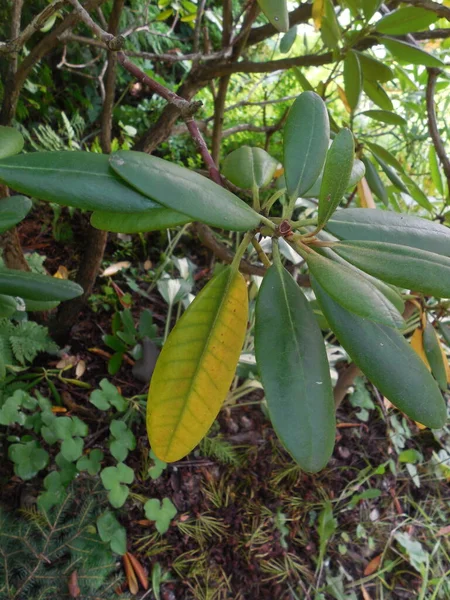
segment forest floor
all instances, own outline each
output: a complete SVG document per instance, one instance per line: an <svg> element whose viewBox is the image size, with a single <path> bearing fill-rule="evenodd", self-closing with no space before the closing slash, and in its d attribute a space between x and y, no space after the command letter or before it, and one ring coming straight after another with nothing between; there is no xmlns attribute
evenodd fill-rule
<svg viewBox="0 0 450 600"><path fill-rule="evenodd" d="M83 312L68 342L68 353L85 362L86 370L80 379L96 389L103 378L108 378L126 398L137 398L133 429L138 445L126 460L136 473L129 500L116 514L127 531L129 548L152 575L157 563L162 568L152 596L159 600L237 600L354 599L449 598L450 538L450 468L444 464L450 452L450 432L423 430L390 407L363 378L359 380L350 402L347 397L339 409L336 447L328 467L316 475L307 475L299 470L278 442L267 417L260 388L226 404L206 442L184 460L167 466L155 480L148 477L148 468L152 465L146 433L144 402L147 386L133 378L130 364L126 362L113 378L107 374L108 351L101 337L110 332L112 313L121 308L115 295L105 294L105 286L111 288L109 278L99 278L92 303ZM125 260L133 265L127 272L137 286L144 290L161 260L162 234L155 234L139 241L110 241L105 265ZM54 241L49 214L42 220L27 219L21 226L23 248L47 255L46 268L53 274L62 264L70 270L77 264L70 243ZM68 414L78 414L89 424L89 448L104 449L108 436L108 415L89 404L87 390L57 381L58 391L72 400ZM163 332L168 307L155 287L148 299L131 289L121 273L113 277L115 284L132 296L132 311L137 320L141 309L151 309L160 336ZM142 505L147 498L170 498L178 511L167 533L160 536L152 522L145 520ZM200 289L210 276L211 256L185 236L176 253L187 257L197 266L195 286ZM0 465L1 479L9 482L0 492L0 501L18 508L23 484L13 474L10 462ZM52 365L56 360L45 358L43 364ZM88 408L92 416L82 416ZM243 379L236 381L239 390Z"/></svg>

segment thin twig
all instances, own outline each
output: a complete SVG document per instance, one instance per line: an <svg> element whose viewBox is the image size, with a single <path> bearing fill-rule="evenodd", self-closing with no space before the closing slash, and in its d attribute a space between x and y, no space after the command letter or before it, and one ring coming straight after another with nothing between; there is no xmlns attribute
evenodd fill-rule
<svg viewBox="0 0 450 600"><path fill-rule="evenodd" d="M194 53L199 53L200 36L202 19L204 11L206 0L200 0L198 3L194 34L193 47Z"/></svg>
<svg viewBox="0 0 450 600"><path fill-rule="evenodd" d="M220 174L214 161L208 149L205 141L201 134L196 121L192 118L186 118L185 120L187 128L192 138L196 144L207 167L212 180L219 185L222 185Z"/></svg>
<svg viewBox="0 0 450 600"><path fill-rule="evenodd" d="M0 42L0 54L16 53L20 51L29 39L36 31L40 30L50 17L58 11L64 4L66 0L55 0L47 6L37 15L31 21L20 34L18 33L10 40L6 42ZM17 1L15 5L19 5Z"/></svg>

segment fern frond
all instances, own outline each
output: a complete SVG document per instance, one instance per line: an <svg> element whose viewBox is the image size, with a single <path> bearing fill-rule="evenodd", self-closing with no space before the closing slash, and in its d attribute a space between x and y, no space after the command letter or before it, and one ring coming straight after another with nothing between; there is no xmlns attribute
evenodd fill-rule
<svg viewBox="0 0 450 600"><path fill-rule="evenodd" d="M236 466L240 465L240 460L237 451L230 443L225 441L220 435L213 437L206 437L201 441L199 449L202 455L215 459L225 464L230 464Z"/></svg>

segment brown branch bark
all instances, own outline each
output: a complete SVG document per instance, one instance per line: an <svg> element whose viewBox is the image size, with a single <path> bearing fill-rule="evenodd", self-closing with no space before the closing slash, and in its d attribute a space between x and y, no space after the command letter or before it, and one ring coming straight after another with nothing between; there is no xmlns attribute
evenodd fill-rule
<svg viewBox="0 0 450 600"><path fill-rule="evenodd" d="M227 76L220 78L217 95L214 100L214 114L212 140L212 157L215 163L219 165L221 143L224 118L224 113L226 98L231 76Z"/></svg>
<svg viewBox="0 0 450 600"><path fill-rule="evenodd" d="M450 191L450 161L445 149L444 143L440 135L437 123L434 98L435 88L436 83L440 70L433 68L428 68L428 79L426 91L426 101L429 133L438 156L443 168L448 184L448 188Z"/></svg>
<svg viewBox="0 0 450 600"><path fill-rule="evenodd" d="M91 295L102 261L108 237L108 233L87 225L85 235L88 241L83 253L83 257L75 280L84 288L84 295L64 303L60 307L53 328L54 333L59 336L63 336L67 334L75 323L80 311ZM108 64L105 75L105 94L101 118L101 127L100 140L103 153L107 154L111 153L112 122L116 83L117 58L115 52L108 50ZM108 32L113 36L117 36L121 14L126 0L114 0L113 6L108 25Z"/></svg>
<svg viewBox="0 0 450 600"><path fill-rule="evenodd" d="M334 391L334 397L335 407L338 408L344 399L348 392L348 390L353 384L356 377L362 373L355 363L351 363L344 368L339 374L338 380L335 386Z"/></svg>
<svg viewBox="0 0 450 600"><path fill-rule="evenodd" d="M166 140L169 136L173 126L180 115L179 109L172 104L168 104L163 110L158 120L141 138L132 149L149 153L152 153L156 147ZM204 87L204 83L198 82L192 75L187 78L185 82L177 92L178 95L188 100L192 99L198 91Z"/></svg>
<svg viewBox="0 0 450 600"><path fill-rule="evenodd" d="M7 98L15 88L15 80L18 67L18 56L17 52L13 52L6 57L5 69L3 78L4 80L4 96L3 105L7 104ZM11 24L10 31L11 39L13 40L19 37L21 24L21 19L24 0L17 0L12 4L11 13ZM0 114L0 125L9 126L14 115L10 113L4 113L3 110Z"/></svg>
<svg viewBox="0 0 450 600"><path fill-rule="evenodd" d="M77 13L71 13L35 46L19 65L12 85L4 96L2 108L0 115L0 124L9 123L14 116L20 92L24 83L33 67L50 51L59 43L60 38L64 32L74 26L78 20ZM86 10L92 10L107 0L87 0L85 6Z"/></svg>
<svg viewBox="0 0 450 600"><path fill-rule="evenodd" d="M435 13L440 17L445 19L450 20L450 8L442 4L437 3L431 0L402 0L403 3L420 7ZM416 37L415 33L413 37Z"/></svg>
<svg viewBox="0 0 450 600"><path fill-rule="evenodd" d="M16 227L4 233L0 238L0 245L2 249L4 262L8 268L29 271L30 269L24 257ZM14 87L14 82L16 75L18 64L17 52L8 56L4 77L4 103L7 102L6 97ZM23 6L23 0L17 0L13 5L11 11L11 24L10 31L11 39L15 39L20 35L21 18ZM4 115L0 114L0 124L8 126L11 122L13 115L9 114ZM6 185L0 184L0 197L5 197L9 196L9 190Z"/></svg>
<svg viewBox="0 0 450 600"><path fill-rule="evenodd" d="M234 257L234 253L217 239L210 227L202 223L194 222L191 227L204 246L210 249L218 259L230 265ZM239 268L240 272L251 275L264 276L267 269L263 266L255 265L244 259L242 259ZM299 274L296 279L299 285L305 287L311 287L309 275Z"/></svg>
<svg viewBox="0 0 450 600"><path fill-rule="evenodd" d="M8 54L13 53L15 54L21 50L25 44L32 36L36 32L43 27L43 26L53 14L63 7L65 0L53 0L53 2L44 8L41 13L35 16L22 32L17 31L15 36L11 38L8 42L0 42L0 54ZM13 5L15 10L20 9L20 2L17 2Z"/></svg>
<svg viewBox="0 0 450 600"><path fill-rule="evenodd" d="M197 8L197 13L195 25L193 45L193 50L195 54L199 51L200 43L201 24L205 6L206 0L199 0Z"/></svg>

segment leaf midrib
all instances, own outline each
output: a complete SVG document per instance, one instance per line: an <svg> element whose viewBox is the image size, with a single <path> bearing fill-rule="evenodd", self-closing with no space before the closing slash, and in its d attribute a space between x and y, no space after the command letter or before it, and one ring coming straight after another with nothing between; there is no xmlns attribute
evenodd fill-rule
<svg viewBox="0 0 450 600"><path fill-rule="evenodd" d="M197 366L191 379L191 383L185 395L186 400L183 404L183 406L173 430L169 438L166 448L166 454L168 454L171 449L172 443L186 412L188 404L188 399L193 391L195 390L195 382L198 375L201 370L201 365L214 332L216 324L222 312L225 300L228 296L228 293L233 281L235 273L229 266L230 271L228 275L228 281L224 287L222 297L208 334L205 340L205 342L198 361Z"/></svg>

